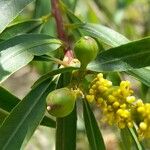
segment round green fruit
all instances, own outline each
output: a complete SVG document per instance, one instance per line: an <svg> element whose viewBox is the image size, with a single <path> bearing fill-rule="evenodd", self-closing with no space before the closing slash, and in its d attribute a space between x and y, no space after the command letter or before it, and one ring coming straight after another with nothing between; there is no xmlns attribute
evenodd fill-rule
<svg viewBox="0 0 150 150"><path fill-rule="evenodd" d="M87 68L85 67L89 64L88 63L95 59L98 53L98 46L96 41L92 38L88 36L85 36L83 37L78 41L75 43L74 50L75 54L77 58L81 63L81 68Z"/></svg>
<svg viewBox="0 0 150 150"><path fill-rule="evenodd" d="M48 113L52 115L52 116L59 117L64 117L70 114L73 110L75 103L76 98L76 94L68 88L64 87L66 88L57 89L49 93L46 99L47 107L47 109Z"/></svg>

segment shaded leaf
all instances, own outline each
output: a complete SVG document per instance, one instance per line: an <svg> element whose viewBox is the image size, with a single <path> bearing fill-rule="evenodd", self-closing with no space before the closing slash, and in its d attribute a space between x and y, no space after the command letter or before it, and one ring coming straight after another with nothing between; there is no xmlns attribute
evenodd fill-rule
<svg viewBox="0 0 150 150"><path fill-rule="evenodd" d="M2 109L8 112L10 112L20 101L17 97L8 92L7 90L2 87L0 87L0 109Z"/></svg>
<svg viewBox="0 0 150 150"><path fill-rule="evenodd" d="M33 59L34 55L42 55L55 50L61 46L61 42L58 40L51 37L47 35L37 34L27 34L23 35L17 36L1 43L0 44L0 83L2 82L10 76L10 75L26 65Z"/></svg>
<svg viewBox="0 0 150 150"><path fill-rule="evenodd" d="M0 108L0 126L1 126L6 117L9 115L8 113Z"/></svg>
<svg viewBox="0 0 150 150"><path fill-rule="evenodd" d="M100 131L94 115L87 101L85 100L83 100L83 113L85 125L87 135L90 146L92 150L103 150L107 149L105 147L103 138Z"/></svg>
<svg viewBox="0 0 150 150"><path fill-rule="evenodd" d="M46 116L45 115L40 124L41 125L54 128L56 127L56 122L52 119Z"/></svg>

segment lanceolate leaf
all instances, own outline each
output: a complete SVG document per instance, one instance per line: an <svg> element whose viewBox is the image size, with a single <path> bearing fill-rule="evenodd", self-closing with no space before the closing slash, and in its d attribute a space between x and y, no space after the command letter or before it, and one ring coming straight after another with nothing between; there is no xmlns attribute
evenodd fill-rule
<svg viewBox="0 0 150 150"><path fill-rule="evenodd" d="M101 41L108 45L113 47L124 44L129 42L129 40L122 35L113 30L102 25L94 24L86 24L82 26L81 25L81 29L84 33L93 37L99 38Z"/></svg>
<svg viewBox="0 0 150 150"><path fill-rule="evenodd" d="M90 146L92 150L105 150L105 146L104 143L103 138L100 131L94 115L87 101L85 100L83 100L83 113L85 125L87 135Z"/></svg>
<svg viewBox="0 0 150 150"><path fill-rule="evenodd" d="M55 87L56 85L50 78L32 90L19 104L15 107L11 113L4 122L0 129L0 146L2 150L9 150L10 148L15 150L20 149L20 148L21 147L23 140L25 144L30 138L41 121L45 113L45 98L49 91L53 90Z"/></svg>
<svg viewBox="0 0 150 150"><path fill-rule="evenodd" d="M1 87L0 88L0 109L2 109L8 112L10 112L20 101L18 98L10 93L5 89Z"/></svg>
<svg viewBox="0 0 150 150"><path fill-rule="evenodd" d="M9 114L5 111L1 109L0 110L0 126L1 126L3 122L8 115Z"/></svg>
<svg viewBox="0 0 150 150"><path fill-rule="evenodd" d="M42 19L36 19L32 20L29 20L21 22L16 23L9 26L0 34L0 39L6 40L7 39L11 38L11 37L27 33L31 33L33 31L37 28L41 26L44 22Z"/></svg>
<svg viewBox="0 0 150 150"><path fill-rule="evenodd" d="M128 128L129 131L135 145L137 150L145 150L145 149L141 143L140 142L137 136L137 134L135 128Z"/></svg>
<svg viewBox="0 0 150 150"><path fill-rule="evenodd" d="M17 36L1 43L0 44L0 83L4 81L6 79L13 73L21 68L26 65L33 59L34 55L42 55L55 50L61 46L61 42L58 40L51 37L47 35L37 34L25 34L27 35L23 35Z"/></svg>
<svg viewBox="0 0 150 150"><path fill-rule="evenodd" d="M8 115L9 115L12 110L20 101L20 99L19 99L13 95L5 89L1 87L0 88L0 125L4 120ZM41 123L40 124L44 126L53 127L57 126L56 125L55 121L52 119L46 116L45 115Z"/></svg>
<svg viewBox="0 0 150 150"><path fill-rule="evenodd" d="M34 0L1 0L0 3L0 33L4 30L9 23L21 12L24 8L25 7Z"/></svg>
<svg viewBox="0 0 150 150"><path fill-rule="evenodd" d="M137 69L132 71L128 71L126 72L137 78L142 82L149 87L150 87L150 70L145 68L140 68L142 69Z"/></svg>
<svg viewBox="0 0 150 150"><path fill-rule="evenodd" d="M145 67L150 65L150 37L147 38L132 42L113 48L110 49L101 53L100 54L97 58L93 64L92 62L90 66L89 64L89 69L95 71L121 71L130 70L138 68Z"/></svg>

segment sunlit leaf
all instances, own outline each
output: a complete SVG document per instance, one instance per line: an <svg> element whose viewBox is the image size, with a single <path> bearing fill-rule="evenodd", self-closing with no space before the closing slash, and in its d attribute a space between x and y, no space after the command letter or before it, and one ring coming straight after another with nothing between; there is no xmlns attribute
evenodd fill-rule
<svg viewBox="0 0 150 150"><path fill-rule="evenodd" d="M1 0L0 3L0 34L12 20L17 17L17 16L27 5L33 1L34 0Z"/></svg>
<svg viewBox="0 0 150 150"><path fill-rule="evenodd" d="M2 82L10 76L10 75L26 65L33 59L34 55L42 55L55 50L61 46L61 42L58 40L51 37L47 35L37 34L24 34L26 35L22 35L14 37L8 40L1 43L0 44L0 83Z"/></svg>

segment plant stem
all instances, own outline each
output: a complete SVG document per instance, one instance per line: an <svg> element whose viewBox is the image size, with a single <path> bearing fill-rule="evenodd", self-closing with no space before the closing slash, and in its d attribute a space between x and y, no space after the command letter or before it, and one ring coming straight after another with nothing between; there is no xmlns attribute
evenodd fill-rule
<svg viewBox="0 0 150 150"><path fill-rule="evenodd" d="M54 16L56 23L58 38L62 40L65 44L66 48L64 50L65 57L69 57L68 58L69 63L71 59L72 61L73 57L73 53L71 49L70 42L69 44L69 39L66 33L65 33L63 20L59 7L59 0L51 0L52 8L52 15Z"/></svg>

